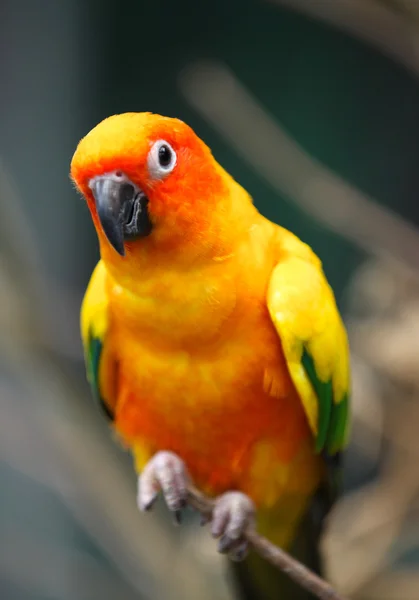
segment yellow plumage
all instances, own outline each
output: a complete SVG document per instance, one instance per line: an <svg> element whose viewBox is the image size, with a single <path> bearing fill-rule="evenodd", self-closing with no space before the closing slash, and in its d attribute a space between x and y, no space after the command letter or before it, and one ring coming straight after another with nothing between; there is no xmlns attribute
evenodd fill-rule
<svg viewBox="0 0 419 600"><path fill-rule="evenodd" d="M102 259L94 271L82 307L81 325L90 382L114 421L115 430L132 449L139 472L155 452L168 449L183 458L196 484L214 496L235 488L249 495L259 508L259 524L275 542L289 546L316 490L326 482L326 457L332 457L345 446L348 431L349 375L349 352L345 330L318 256L294 235L260 216L247 192L222 169L203 142L182 122L153 115L133 113L109 118L83 139L72 161L72 176L87 200L99 238ZM111 242L102 225L115 236L121 236L121 221L130 211L99 214L90 183L105 177L109 186L124 177L146 202L142 215L147 214L151 234ZM177 155L170 172L158 171L152 149L162 141Z"/></svg>

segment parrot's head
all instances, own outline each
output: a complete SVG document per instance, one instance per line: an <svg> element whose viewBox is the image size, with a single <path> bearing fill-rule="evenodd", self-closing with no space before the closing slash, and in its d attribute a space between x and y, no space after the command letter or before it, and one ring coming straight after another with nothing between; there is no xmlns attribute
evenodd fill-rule
<svg viewBox="0 0 419 600"><path fill-rule="evenodd" d="M122 256L132 254L142 245L151 243L170 250L188 239L195 243L208 237L208 232L216 226L226 209L229 195L229 177L213 158L209 149L195 134L191 128L179 120L148 113L127 113L110 117L101 122L81 140L73 157L71 167L71 175L75 183L86 199L103 249L107 252L115 251Z"/></svg>

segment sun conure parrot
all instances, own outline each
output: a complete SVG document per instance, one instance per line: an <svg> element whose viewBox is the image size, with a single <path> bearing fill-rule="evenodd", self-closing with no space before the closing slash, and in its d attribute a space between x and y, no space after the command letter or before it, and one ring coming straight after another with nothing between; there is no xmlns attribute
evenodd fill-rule
<svg viewBox="0 0 419 600"><path fill-rule="evenodd" d="M339 456L347 438L350 377L347 335L318 257L293 234L260 215L247 192L217 163L208 147L183 121L148 113L127 113L106 118L80 141L71 163L71 176L87 202L99 240L101 259L94 270L83 302L81 320L88 380L121 439L132 451L139 478L138 505L148 510L161 490L169 508L177 513L184 505L188 477L203 491L216 499L211 529L221 551L236 559L244 558L247 549L241 533L255 519L259 531L277 544L292 551L308 565L319 569L317 542L322 520L333 500L339 469ZM249 598L308 598L292 583L252 553L238 568L238 581Z"/></svg>

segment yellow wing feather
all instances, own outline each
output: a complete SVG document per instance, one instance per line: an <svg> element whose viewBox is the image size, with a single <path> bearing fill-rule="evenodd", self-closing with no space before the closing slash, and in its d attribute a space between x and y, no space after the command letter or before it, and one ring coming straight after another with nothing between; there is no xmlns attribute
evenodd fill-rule
<svg viewBox="0 0 419 600"><path fill-rule="evenodd" d="M102 340L106 332L108 321L108 301L106 291L106 281L107 273L103 261L99 261L93 272L83 299L81 310L81 331L83 344L86 351L90 337L93 336Z"/></svg>
<svg viewBox="0 0 419 600"><path fill-rule="evenodd" d="M103 262L99 261L93 272L83 300L81 311L81 330L86 366L87 376L94 395L109 418L113 418L113 405L115 401L116 371L115 364L109 343L105 343L109 325L109 304L106 289L106 283L107 273Z"/></svg>
<svg viewBox="0 0 419 600"><path fill-rule="evenodd" d="M316 439L320 434L322 439L317 446L318 450L325 448L332 454L340 450L346 441L348 430L348 408L350 381L349 351L346 332L337 308L334 296L322 270L320 261L307 246L292 236L290 248L292 252L285 252L273 271L269 285L267 299L268 308L273 322L280 336L290 375L302 401L311 428Z"/></svg>

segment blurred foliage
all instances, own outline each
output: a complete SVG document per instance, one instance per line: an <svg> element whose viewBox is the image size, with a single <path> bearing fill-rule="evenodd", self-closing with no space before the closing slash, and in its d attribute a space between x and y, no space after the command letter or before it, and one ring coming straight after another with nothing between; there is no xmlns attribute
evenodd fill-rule
<svg viewBox="0 0 419 600"><path fill-rule="evenodd" d="M102 118L116 112L149 110L185 119L210 146L218 160L249 190L262 213L298 234L318 252L349 323L354 357L354 440L348 456L346 476L347 496L337 510L325 548L330 557L332 577L356 599L418 598L417 476L413 472L418 450L412 419L417 419L418 293L416 277L419 211L416 198L419 181L419 79L414 69L419 33L415 28L416 4L405 1L342 0L322 5L359 26L359 35L352 36L314 16L311 2L269 2L166 2L67 0L32 3L28 0L4 0L0 9L0 71L2 86L0 125L0 333L0 381L3 413L0 423L0 449L3 460L0 470L0 597L9 600L145 598L228 598L229 592L222 574L224 569L206 532L187 526L180 533L167 526L165 513L152 520L136 515L134 478L129 459L114 443L90 399L85 381L78 330L79 303L97 256L96 240L85 205L75 193L68 178L70 159L79 139ZM265 145L246 110L249 102L273 121L278 143L295 168L279 170L275 181L257 165L252 149L260 144L275 162L275 145ZM217 77L206 82L213 106L194 88L185 84L185 73L205 74L209 63ZM363 20L368 9L373 16L385 11L386 22L398 25L370 31ZM230 129L240 122L248 146L240 151ZM410 68L391 58L391 44L401 46ZM239 95L216 89L224 73ZM334 174L332 197L315 185L330 183L329 172ZM374 34L390 48L386 55L374 47ZM344 198L353 208L345 231ZM392 573L394 559L402 559L402 572ZM369 526L388 537L368 536Z"/></svg>

